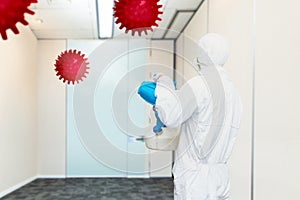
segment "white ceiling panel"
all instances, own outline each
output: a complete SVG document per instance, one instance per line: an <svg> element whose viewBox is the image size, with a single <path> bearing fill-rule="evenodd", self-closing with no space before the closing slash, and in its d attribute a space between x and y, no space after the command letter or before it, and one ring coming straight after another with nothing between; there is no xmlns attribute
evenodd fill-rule
<svg viewBox="0 0 300 200"><path fill-rule="evenodd" d="M38 0L38 3L34 4L33 4L29 7L32 9L51 9L56 8L73 9L89 9L91 6L91 4L95 4L95 2L90 0Z"/></svg>
<svg viewBox="0 0 300 200"><path fill-rule="evenodd" d="M98 35L96 3L96 0L39 0L39 3L30 5L30 8L37 13L33 16L26 14L26 18L30 25L30 27L37 37L39 39L97 39ZM164 30L168 28L170 24L174 23L171 28L175 30L178 30L184 26L183 24L188 22L184 19L189 16L182 15L181 19L177 18L174 20L175 13L182 10L196 10L202 1L203 0L160 0L159 4L163 5L162 9L164 13L161 15L162 21L157 21L159 28L153 26L154 32L149 31L147 36L143 33L143 38L162 38L165 34ZM131 31L125 36L125 29L121 30L119 28L120 24L118 25L114 24L114 36L118 37L135 38L140 38L137 34L133 37L131 35ZM167 36L171 38L176 34L169 32Z"/></svg>
<svg viewBox="0 0 300 200"><path fill-rule="evenodd" d="M198 6L203 0L168 0L166 7L168 9L187 10L196 10Z"/></svg>
<svg viewBox="0 0 300 200"><path fill-rule="evenodd" d="M168 31L165 37L166 38L170 39L175 38L177 38L180 33L191 18L193 16L194 12L179 12L173 22L172 25Z"/></svg>
<svg viewBox="0 0 300 200"><path fill-rule="evenodd" d="M40 35L40 38L38 39L70 39L70 38L74 39L93 38L94 38L94 34L90 31L92 30L76 30L76 32L73 31L75 30L65 30L67 29L59 30L46 30L40 29L42 30L36 30L35 33L36 35Z"/></svg>
<svg viewBox="0 0 300 200"><path fill-rule="evenodd" d="M171 22L172 22L172 20L176 12L176 10L174 9L165 9L165 10L161 17L162 19L162 21L159 21L158 26L159 24L158 28L155 29L153 34L153 38L162 38L164 35L166 31L166 30Z"/></svg>
<svg viewBox="0 0 300 200"><path fill-rule="evenodd" d="M26 15L26 19L30 22L30 27L35 34L39 39L53 39L51 38L60 39L58 38L64 39L65 38L76 39L80 38L85 39L90 39L97 38L97 24L95 4L95 0L39 0L39 4L32 4L31 9L37 13L34 16L30 15Z"/></svg>
<svg viewBox="0 0 300 200"><path fill-rule="evenodd" d="M74 21L74 17L79 14L74 10L52 9L53 10L46 9L44 10L38 10L36 11L36 15L33 17L29 16L28 18L31 22L35 19L40 19L44 22L42 23L31 23L30 26L33 30L44 29L67 29L65 30L72 29L76 30L79 29L93 29L92 23L90 21L89 10L81 10L81 17L76 17L76 21Z"/></svg>

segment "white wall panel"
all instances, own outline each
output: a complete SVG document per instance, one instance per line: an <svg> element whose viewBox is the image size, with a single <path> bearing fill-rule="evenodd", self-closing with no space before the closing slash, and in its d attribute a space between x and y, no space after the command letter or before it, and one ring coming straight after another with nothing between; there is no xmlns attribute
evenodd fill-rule
<svg viewBox="0 0 300 200"><path fill-rule="evenodd" d="M38 174L44 176L65 176L65 138L66 122L65 109L66 111L65 94L66 90L63 82L58 79L54 70L55 60L62 51L66 50L66 40L40 40L38 43L38 52L37 61L38 69L37 78L38 100L38 163L37 161L38 169Z"/></svg>
<svg viewBox="0 0 300 200"><path fill-rule="evenodd" d="M300 30L299 22L300 16L299 9L300 5L300 1L288 0L283 2L267 0L261 1L257 0L257 34L256 47L257 51L256 56L256 88L255 139L255 176L254 189L255 200L261 200L270 199L274 200L289 199L299 199L300 193L300 170L300 158L299 154L300 150L300 129L299 122L300 108L299 104L300 100L299 88L300 82L299 76L300 70L300 38L299 40Z"/></svg>
<svg viewBox="0 0 300 200"><path fill-rule="evenodd" d="M36 62L37 50L37 41L35 37L28 27L18 26L21 33L15 36L11 31L7 31L9 40L4 41L0 38L0 50L1 68L2 76L0 80L0 197L8 192L11 192L11 189L20 186L35 177L37 172L36 164L37 160L37 98L36 80L37 74Z"/></svg>

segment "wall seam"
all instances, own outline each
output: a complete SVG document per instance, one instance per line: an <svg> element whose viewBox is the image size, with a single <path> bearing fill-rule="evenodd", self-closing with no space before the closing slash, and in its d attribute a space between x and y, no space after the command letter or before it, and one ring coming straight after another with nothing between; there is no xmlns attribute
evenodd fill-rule
<svg viewBox="0 0 300 200"><path fill-rule="evenodd" d="M253 0L253 36L252 40L253 44L253 65L252 84L252 123L251 142L251 200L254 200L254 164L255 160L254 159L255 153L254 149L255 151L255 104L256 80L256 76L255 78L256 72L256 0Z"/></svg>
<svg viewBox="0 0 300 200"><path fill-rule="evenodd" d="M210 10L210 0L207 0L207 25L206 30L207 28L207 33L209 33L209 24Z"/></svg>
<svg viewBox="0 0 300 200"><path fill-rule="evenodd" d="M68 123L69 125L68 120L68 88L66 84L65 87L65 170L64 175L66 179L68 176L68 172L67 174L68 168L67 156L68 144ZM69 41L67 40L65 40L65 48L68 49L68 45Z"/></svg>

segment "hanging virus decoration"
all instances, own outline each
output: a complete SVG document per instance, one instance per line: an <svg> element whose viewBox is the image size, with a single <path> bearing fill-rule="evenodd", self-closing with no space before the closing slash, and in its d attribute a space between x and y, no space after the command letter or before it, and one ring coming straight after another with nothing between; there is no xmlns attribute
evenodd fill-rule
<svg viewBox="0 0 300 200"><path fill-rule="evenodd" d="M28 23L25 19L23 14L27 13L33 16L34 12L28 9L28 6L32 3L37 3L37 0L0 0L0 31L1 37L5 40L9 39L8 38L6 33L7 29L11 29L14 33L18 35L19 31L15 25L19 22L23 24L24 25L28 25Z"/></svg>
<svg viewBox="0 0 300 200"><path fill-rule="evenodd" d="M89 67L86 66L90 63L87 62L87 58L83 57L86 56L79 51L73 50L66 50L59 55L56 61L55 66L56 75L58 76L61 81L63 79L64 84L66 81L69 85L71 81L73 85L75 82L79 83L79 80L83 80L84 77L85 79L88 72Z"/></svg>
<svg viewBox="0 0 300 200"><path fill-rule="evenodd" d="M139 35L140 37L143 31L147 36L147 30L153 31L152 26L158 26L155 20L162 20L157 15L164 13L158 10L163 6L157 4L160 0L115 0L114 12L113 16L117 19L115 23L117 24L121 23L120 29L126 28L126 34L131 29L133 37L136 31Z"/></svg>

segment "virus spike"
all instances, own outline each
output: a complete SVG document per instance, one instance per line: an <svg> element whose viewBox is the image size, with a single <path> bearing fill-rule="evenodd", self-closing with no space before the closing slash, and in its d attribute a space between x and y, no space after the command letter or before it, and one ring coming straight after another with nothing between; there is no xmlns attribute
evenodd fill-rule
<svg viewBox="0 0 300 200"><path fill-rule="evenodd" d="M25 13L32 15L36 14L35 13L35 12L27 8L25 9Z"/></svg>
<svg viewBox="0 0 300 200"><path fill-rule="evenodd" d="M12 30L14 34L18 34L19 32L16 26L12 26L11 29Z"/></svg>
<svg viewBox="0 0 300 200"><path fill-rule="evenodd" d="M6 30L0 32L1 34L2 39L3 37L3 40L7 40L8 38L7 37Z"/></svg>
<svg viewBox="0 0 300 200"><path fill-rule="evenodd" d="M32 3L37 3L37 0L24 0L20 1L8 0L1 0L0 3L0 30L1 36L3 40L8 40L6 32L7 29L10 29L16 34L20 33L17 29L16 24L19 22L23 24L24 25L28 25L28 23L25 19L23 14L27 13L33 16L34 12L28 9L28 6Z"/></svg>
<svg viewBox="0 0 300 200"><path fill-rule="evenodd" d="M26 25L30 24L24 19L20 19L20 23L21 23L26 26Z"/></svg>
<svg viewBox="0 0 300 200"><path fill-rule="evenodd" d="M138 30L138 35L141 36L142 30ZM145 29L145 31L146 31L146 30Z"/></svg>

